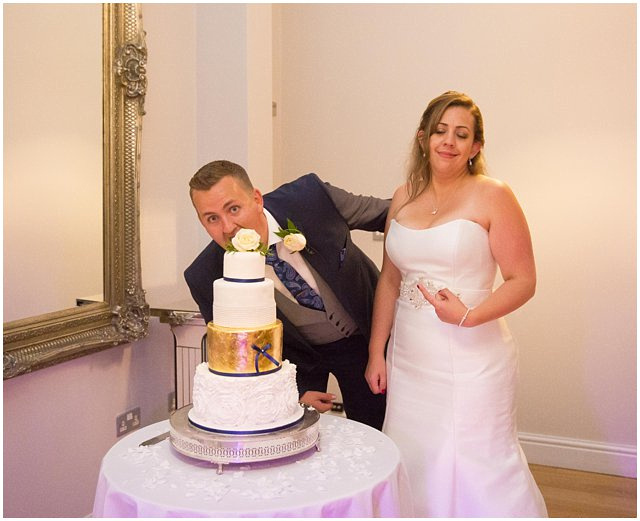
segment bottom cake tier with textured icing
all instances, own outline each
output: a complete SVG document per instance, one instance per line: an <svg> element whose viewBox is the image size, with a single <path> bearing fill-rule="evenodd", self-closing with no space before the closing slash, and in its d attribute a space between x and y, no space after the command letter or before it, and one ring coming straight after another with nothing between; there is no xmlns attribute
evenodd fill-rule
<svg viewBox="0 0 640 521"><path fill-rule="evenodd" d="M296 381L296 366L285 359L280 369L270 374L258 374L254 376L226 376L215 374L209 371L207 363L200 363L196 369L192 394L193 408L188 412L189 421L196 427L214 432L236 434L247 434L269 432L285 428L298 422L304 414L304 409L298 402L298 391Z"/></svg>

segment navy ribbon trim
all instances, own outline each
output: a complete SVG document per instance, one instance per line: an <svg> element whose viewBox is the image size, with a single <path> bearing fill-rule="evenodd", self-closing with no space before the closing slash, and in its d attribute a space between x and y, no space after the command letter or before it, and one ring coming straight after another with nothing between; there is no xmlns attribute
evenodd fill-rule
<svg viewBox="0 0 640 521"><path fill-rule="evenodd" d="M224 277L222 278L226 281L232 282L247 283L261 282L265 280L265 278L251 279L242 279L236 278Z"/></svg>
<svg viewBox="0 0 640 521"><path fill-rule="evenodd" d="M221 376L230 377L252 377L261 376L277 372L282 368L279 366L274 369L266 371L250 373L227 373L214 370L209 367L209 371L214 374Z"/></svg>
<svg viewBox="0 0 640 521"><path fill-rule="evenodd" d="M304 411L300 418L288 424L279 427L249 431L238 431L218 429L207 427L199 424L188 418L189 423L190 423L197 428L209 432L227 434L242 435L270 433L290 428L295 425L301 422L304 416Z"/></svg>
<svg viewBox="0 0 640 521"><path fill-rule="evenodd" d="M279 362L269 354L266 351L273 347L268 343L262 348L259 347L252 343L252 349L257 352L254 361L256 373L259 373L259 360L261 355L271 361L276 367L280 367L280 362Z"/></svg>

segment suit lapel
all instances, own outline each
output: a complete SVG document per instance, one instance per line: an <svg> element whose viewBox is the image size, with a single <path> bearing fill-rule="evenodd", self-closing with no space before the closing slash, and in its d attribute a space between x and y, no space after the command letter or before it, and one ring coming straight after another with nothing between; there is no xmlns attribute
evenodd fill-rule
<svg viewBox="0 0 640 521"><path fill-rule="evenodd" d="M329 269L329 265L328 261L323 254L322 248L316 248L313 243L307 242L306 248L302 251L300 253L305 261L311 266L326 280ZM267 197L265 195L265 201L264 206L272 215L278 223L278 225L282 228L286 227L287 218L290 218L297 227L298 225L295 219L281 213L277 207L269 206ZM304 228L300 228L300 230L309 242L309 236Z"/></svg>

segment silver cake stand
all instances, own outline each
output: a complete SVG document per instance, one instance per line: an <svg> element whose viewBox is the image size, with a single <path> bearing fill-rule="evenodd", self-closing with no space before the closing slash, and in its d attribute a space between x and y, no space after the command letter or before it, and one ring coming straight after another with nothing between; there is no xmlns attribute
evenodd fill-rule
<svg viewBox="0 0 640 521"><path fill-rule="evenodd" d="M238 435L214 433L198 429L189 422L188 413L193 405L189 405L176 410L170 417L170 440L175 449L182 454L192 458L208 461L218 465L218 474L222 474L223 464L260 462L283 458L304 452L315 446L319 452L319 413L314 409L305 407L304 414L300 422L291 427L270 433L247 435Z"/></svg>

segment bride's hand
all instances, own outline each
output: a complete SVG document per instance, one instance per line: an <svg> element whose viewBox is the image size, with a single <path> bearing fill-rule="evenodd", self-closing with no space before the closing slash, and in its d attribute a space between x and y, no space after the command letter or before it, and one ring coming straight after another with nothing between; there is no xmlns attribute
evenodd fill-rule
<svg viewBox="0 0 640 521"><path fill-rule="evenodd" d="M386 363L384 357L379 358L370 358L365 371L365 377L373 394L385 394L387 385L386 376Z"/></svg>
<svg viewBox="0 0 640 521"><path fill-rule="evenodd" d="M434 307L436 314L442 322L458 325L461 321L467 311L467 307L463 304L461 300L447 288L441 290L432 295L420 284L416 285L428 302Z"/></svg>

